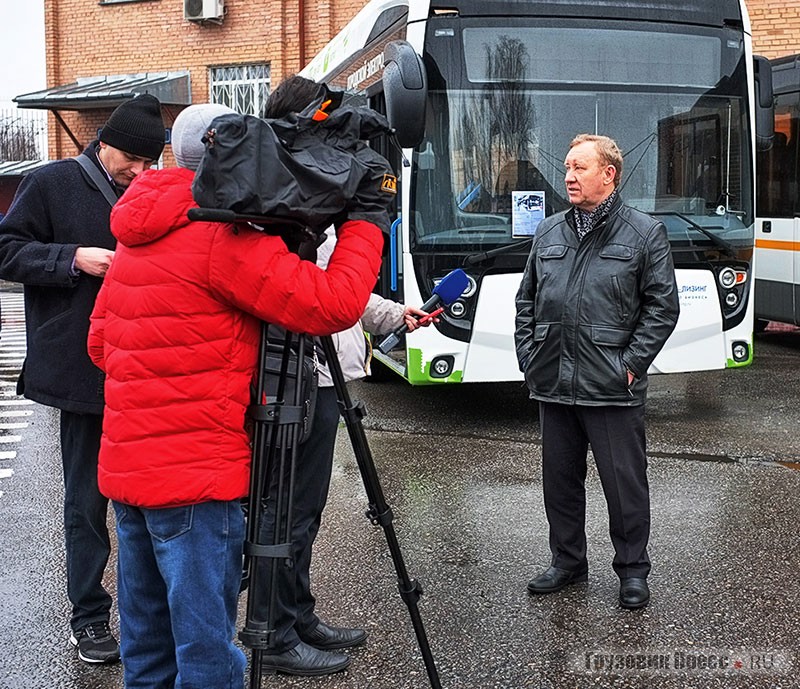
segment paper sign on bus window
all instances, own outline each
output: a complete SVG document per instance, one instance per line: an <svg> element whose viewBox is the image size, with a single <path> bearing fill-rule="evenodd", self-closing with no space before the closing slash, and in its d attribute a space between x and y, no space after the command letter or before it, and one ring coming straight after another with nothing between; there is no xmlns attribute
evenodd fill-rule
<svg viewBox="0 0 800 689"><path fill-rule="evenodd" d="M512 191L512 236L523 238L534 236L538 225L545 216L545 191Z"/></svg>

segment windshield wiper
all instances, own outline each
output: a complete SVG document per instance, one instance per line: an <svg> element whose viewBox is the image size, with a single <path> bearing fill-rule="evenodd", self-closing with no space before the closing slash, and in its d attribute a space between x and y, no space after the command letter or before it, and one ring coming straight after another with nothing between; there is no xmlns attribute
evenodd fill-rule
<svg viewBox="0 0 800 689"><path fill-rule="evenodd" d="M525 240L486 251L473 254L466 256L463 261L464 266L476 265L496 256L513 252L527 246L528 251L533 241L533 238Z"/></svg>
<svg viewBox="0 0 800 689"><path fill-rule="evenodd" d="M735 248L732 244L700 225L681 213L674 211L647 211L650 216L672 216L677 217L686 222L694 229L700 232L710 239L713 244L727 253L732 258L738 258L738 254ZM725 230L722 226L711 226L711 229L716 229Z"/></svg>

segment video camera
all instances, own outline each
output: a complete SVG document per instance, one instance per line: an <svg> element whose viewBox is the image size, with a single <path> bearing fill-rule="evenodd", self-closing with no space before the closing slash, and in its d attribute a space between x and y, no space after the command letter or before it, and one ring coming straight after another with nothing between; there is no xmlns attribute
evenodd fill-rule
<svg viewBox="0 0 800 689"><path fill-rule="evenodd" d="M368 108L342 104L343 92L325 90L302 112L275 119L264 119L249 115L229 114L214 119L204 140L207 146L192 186L193 197L200 207L190 212L190 219L230 222L244 221L259 225L264 231L297 240L316 239L331 225L347 219L360 219L372 222L388 233L390 224L388 210L397 193L396 177L388 161L368 145L367 141L382 134L392 135L393 131L385 117Z"/></svg>

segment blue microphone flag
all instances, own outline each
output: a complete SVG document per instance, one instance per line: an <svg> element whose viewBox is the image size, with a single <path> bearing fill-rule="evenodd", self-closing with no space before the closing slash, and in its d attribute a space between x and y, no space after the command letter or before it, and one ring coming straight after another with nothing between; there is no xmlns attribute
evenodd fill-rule
<svg viewBox="0 0 800 689"><path fill-rule="evenodd" d="M468 275L462 269L458 268L452 271L440 280L433 290L433 294L438 295L442 302L446 305L450 305L459 298L466 289L469 283Z"/></svg>

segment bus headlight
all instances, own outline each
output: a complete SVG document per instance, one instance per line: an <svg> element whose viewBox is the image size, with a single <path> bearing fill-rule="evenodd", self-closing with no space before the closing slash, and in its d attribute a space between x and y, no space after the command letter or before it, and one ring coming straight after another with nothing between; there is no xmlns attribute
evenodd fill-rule
<svg viewBox="0 0 800 689"><path fill-rule="evenodd" d="M730 289L734 287L743 285L747 280L747 271L742 269L737 269L729 267L725 267L719 272L718 277L719 283L723 289Z"/></svg>
<svg viewBox="0 0 800 689"><path fill-rule="evenodd" d="M462 293L462 298L468 298L473 296L477 290L477 284L474 278L468 275L468 285L466 289Z"/></svg>
<svg viewBox="0 0 800 689"><path fill-rule="evenodd" d="M736 272L732 268L726 267L719 274L718 279L721 286L725 289L729 289L733 287L737 283Z"/></svg>
<svg viewBox="0 0 800 689"><path fill-rule="evenodd" d="M735 266L720 266L717 273L719 297L723 308L723 316L727 318L733 317L743 309L746 303L747 297L748 273L746 269Z"/></svg>
<svg viewBox="0 0 800 689"><path fill-rule="evenodd" d="M454 365L454 357L448 355L444 356L440 356L433 359L430 366L430 376L433 378L447 378L452 373Z"/></svg>
<svg viewBox="0 0 800 689"><path fill-rule="evenodd" d="M477 290L477 284L475 279L471 276L467 275L468 282L467 286L464 290L461 295L462 298L468 298L474 295ZM443 278L434 278L433 283L434 287L438 286L442 279Z"/></svg>
<svg viewBox="0 0 800 689"><path fill-rule="evenodd" d="M456 301L450 305L449 310L450 315L456 318L462 318L466 312L466 306L461 300Z"/></svg>
<svg viewBox="0 0 800 689"><path fill-rule="evenodd" d="M742 362L746 361L749 357L749 346L746 342L740 341L735 341L732 345L732 353L734 361L738 362Z"/></svg>

